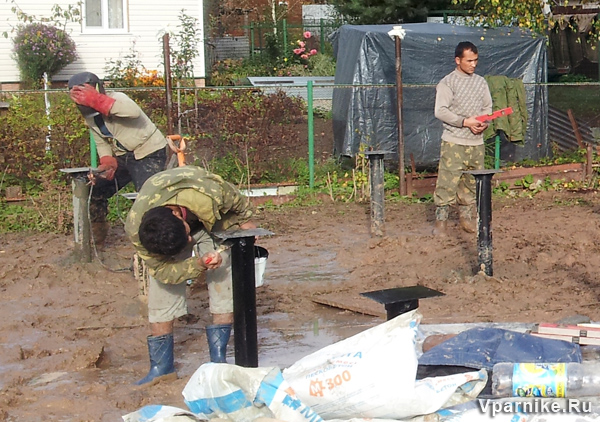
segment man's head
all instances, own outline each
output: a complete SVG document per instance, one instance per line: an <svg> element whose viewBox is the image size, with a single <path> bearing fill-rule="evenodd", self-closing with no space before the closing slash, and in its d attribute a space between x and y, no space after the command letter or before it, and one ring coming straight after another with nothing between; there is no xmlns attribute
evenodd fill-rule
<svg viewBox="0 0 600 422"><path fill-rule="evenodd" d="M90 72L82 72L74 75L69 79L68 84L68 89L71 90L75 86L81 86L85 84L90 85L101 93L105 94L104 86L102 80L99 79L98 76ZM90 107L77 104L78 108L84 117L93 116L100 113L98 111Z"/></svg>
<svg viewBox="0 0 600 422"><path fill-rule="evenodd" d="M165 206L160 206L148 210L143 216L139 228L138 233L141 244L151 253L171 257L176 255L182 251L190 240L189 225L184 221L179 207Z"/></svg>
<svg viewBox="0 0 600 422"><path fill-rule="evenodd" d="M455 60L458 70L463 73L470 75L474 73L478 62L478 52L477 48L472 42L465 41L458 44L455 50Z"/></svg>

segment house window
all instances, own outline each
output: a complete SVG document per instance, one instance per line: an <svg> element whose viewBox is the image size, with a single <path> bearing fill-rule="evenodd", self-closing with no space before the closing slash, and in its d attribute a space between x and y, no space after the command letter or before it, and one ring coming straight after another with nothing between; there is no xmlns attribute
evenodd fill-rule
<svg viewBox="0 0 600 422"><path fill-rule="evenodd" d="M84 30L88 33L126 32L126 0L85 0L84 4L85 8Z"/></svg>

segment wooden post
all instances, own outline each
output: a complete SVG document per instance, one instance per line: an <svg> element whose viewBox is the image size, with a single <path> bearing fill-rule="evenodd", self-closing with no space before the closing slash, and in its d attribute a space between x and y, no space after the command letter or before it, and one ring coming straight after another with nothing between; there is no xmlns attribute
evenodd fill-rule
<svg viewBox="0 0 600 422"><path fill-rule="evenodd" d="M396 70L396 80L397 102L398 132L398 148L399 170L399 180L400 196L407 196L407 190L405 172L405 156L404 151L403 122L402 109L403 103L402 84L401 50L401 38L397 35L395 38L396 60L395 64Z"/></svg>
<svg viewBox="0 0 600 422"><path fill-rule="evenodd" d="M163 52L164 64L165 92L166 112L167 120L167 130L168 134L173 134L172 107L172 84L170 64L170 55L169 34L167 33L163 35Z"/></svg>
<svg viewBox="0 0 600 422"><path fill-rule="evenodd" d="M587 143L586 148L586 172L585 176L588 180L592 178L593 168L593 151L591 143Z"/></svg>
<svg viewBox="0 0 600 422"><path fill-rule="evenodd" d="M575 119L571 109L570 108L567 112L569 118L576 138L579 148L585 148L585 146L583 142L581 133L578 127L578 125Z"/></svg>

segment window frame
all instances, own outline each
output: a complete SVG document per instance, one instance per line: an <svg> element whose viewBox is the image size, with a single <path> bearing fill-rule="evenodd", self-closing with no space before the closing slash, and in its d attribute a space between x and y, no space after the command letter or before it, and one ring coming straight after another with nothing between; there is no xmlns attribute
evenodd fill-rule
<svg viewBox="0 0 600 422"><path fill-rule="evenodd" d="M108 0L100 0L102 22L102 26L87 26L86 13L87 0L82 1L82 34L124 34L129 33L128 8L128 0L120 0L122 4L122 10L123 28L108 28Z"/></svg>

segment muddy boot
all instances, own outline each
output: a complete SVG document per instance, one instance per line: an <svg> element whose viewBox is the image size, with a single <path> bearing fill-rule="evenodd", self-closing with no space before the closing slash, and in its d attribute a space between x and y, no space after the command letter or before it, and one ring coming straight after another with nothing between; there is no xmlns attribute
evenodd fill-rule
<svg viewBox="0 0 600 422"><path fill-rule="evenodd" d="M461 205L459 208L459 222L460 226L465 232L470 233L475 233L477 229L476 221L473 217L473 213L472 206Z"/></svg>
<svg viewBox="0 0 600 422"><path fill-rule="evenodd" d="M134 383L137 385L151 386L161 381L178 379L174 366L174 344L173 333L159 336L148 336L147 339L150 362L150 369L148 374L142 379Z"/></svg>
<svg viewBox="0 0 600 422"><path fill-rule="evenodd" d="M92 239L97 249L103 249L110 225L106 220L101 222L92 222L91 225Z"/></svg>
<svg viewBox="0 0 600 422"><path fill-rule="evenodd" d="M439 237L443 237L447 235L447 228L448 210L448 206L441 206L436 208L436 213L435 211L436 218L435 225L433 230L433 234Z"/></svg>
<svg viewBox="0 0 600 422"><path fill-rule="evenodd" d="M207 340L209 348L210 360L215 363L226 363L226 348L230 337L232 326L231 324L222 324L218 325L210 325L206 327Z"/></svg>

